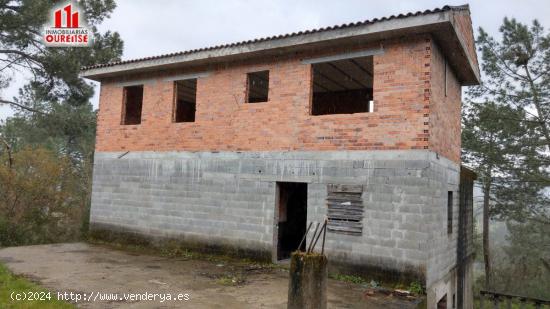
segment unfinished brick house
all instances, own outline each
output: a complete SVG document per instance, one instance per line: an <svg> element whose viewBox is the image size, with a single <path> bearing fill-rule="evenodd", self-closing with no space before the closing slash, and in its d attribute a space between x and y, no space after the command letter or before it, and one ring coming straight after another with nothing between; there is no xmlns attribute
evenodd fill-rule
<svg viewBox="0 0 550 309"><path fill-rule="evenodd" d="M223 250L230 250L274 260L287 259L291 251L296 250L309 222L329 219L325 251L333 267L384 280L419 281L427 287L428 307L472 308L471 277L472 186L474 174L461 166L461 86L479 84L479 74L468 5L431 10L207 48L83 68L82 76L101 82L91 213L91 230L136 234L149 239L175 238L185 243Z"/></svg>

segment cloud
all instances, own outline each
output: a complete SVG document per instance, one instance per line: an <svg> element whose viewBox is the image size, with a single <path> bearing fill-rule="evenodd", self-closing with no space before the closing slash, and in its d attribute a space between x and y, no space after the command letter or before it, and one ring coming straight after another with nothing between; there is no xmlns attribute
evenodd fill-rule
<svg viewBox="0 0 550 309"><path fill-rule="evenodd" d="M278 0L254 1L250 0L220 1L207 0L201 1L171 1L121 0L110 18L100 26L101 30L118 31L125 42L124 59L131 59L252 39L262 37L351 22L440 7L446 4L455 5L465 4L466 0L433 1L381 0L319 1ZM470 2L474 27L484 27L491 35L498 35L498 29L504 16L514 17L523 22L528 23L536 17L546 28L550 28L550 2L533 0L514 1L510 0L480 0ZM19 80L8 92L11 98L25 81ZM0 120L8 115L7 108L0 106ZM97 92L93 99L93 104L97 107L98 97Z"/></svg>

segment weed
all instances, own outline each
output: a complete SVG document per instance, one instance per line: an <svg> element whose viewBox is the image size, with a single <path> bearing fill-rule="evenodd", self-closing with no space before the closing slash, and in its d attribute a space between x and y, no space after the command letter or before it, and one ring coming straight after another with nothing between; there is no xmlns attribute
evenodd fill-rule
<svg viewBox="0 0 550 309"><path fill-rule="evenodd" d="M244 276L236 274L225 274L218 278L217 283L221 285L228 286L234 286L244 284L245 280Z"/></svg>
<svg viewBox="0 0 550 309"><path fill-rule="evenodd" d="M335 274L330 274L329 277L333 279L345 282L357 284L366 284L367 282L364 278L357 276L353 275Z"/></svg>
<svg viewBox="0 0 550 309"><path fill-rule="evenodd" d="M415 281L413 282L411 282L408 289L411 293L418 295L422 295L425 292L423 287L419 282Z"/></svg>

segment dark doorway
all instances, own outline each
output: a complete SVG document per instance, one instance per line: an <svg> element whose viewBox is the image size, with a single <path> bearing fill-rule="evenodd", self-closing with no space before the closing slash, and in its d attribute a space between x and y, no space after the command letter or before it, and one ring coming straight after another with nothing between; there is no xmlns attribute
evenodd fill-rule
<svg viewBox="0 0 550 309"><path fill-rule="evenodd" d="M174 122L195 122L196 106L196 99L197 83L197 79L188 79L174 82L175 91L174 112L173 118Z"/></svg>
<svg viewBox="0 0 550 309"><path fill-rule="evenodd" d="M307 183L296 183L278 182L278 223L277 260L286 259L290 257L291 252L297 250L301 240L306 231L307 211ZM305 251L305 241L300 249Z"/></svg>
<svg viewBox="0 0 550 309"><path fill-rule="evenodd" d="M437 309L446 309L447 307L447 294L446 294L438 301L437 305Z"/></svg>

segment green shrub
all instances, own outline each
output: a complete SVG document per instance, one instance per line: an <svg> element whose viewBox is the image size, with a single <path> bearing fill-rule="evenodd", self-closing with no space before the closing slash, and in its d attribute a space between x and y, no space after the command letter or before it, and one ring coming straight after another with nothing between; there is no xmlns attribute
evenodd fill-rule
<svg viewBox="0 0 550 309"><path fill-rule="evenodd" d="M425 293L423 286L418 282L414 281L416 282L411 282L408 289L411 293L418 295L421 295Z"/></svg>
<svg viewBox="0 0 550 309"><path fill-rule="evenodd" d="M0 157L0 246L10 246L69 241L79 239L81 235L83 218L89 206L89 190L86 181L82 181L81 171L75 168L71 160L44 148L24 148L13 153L13 164L9 165L6 153Z"/></svg>

